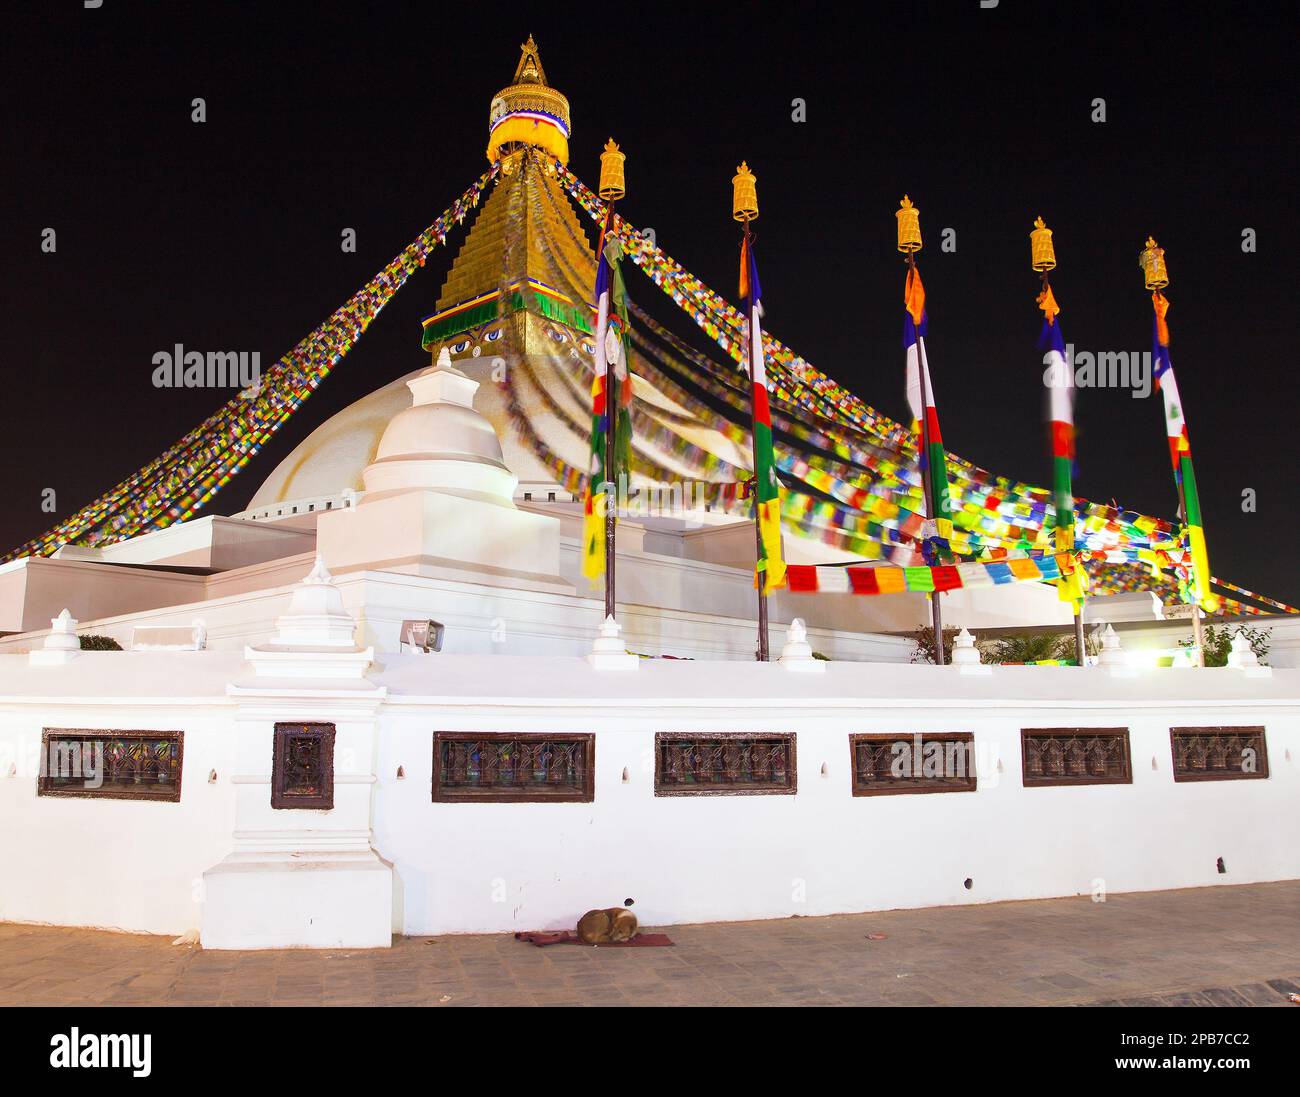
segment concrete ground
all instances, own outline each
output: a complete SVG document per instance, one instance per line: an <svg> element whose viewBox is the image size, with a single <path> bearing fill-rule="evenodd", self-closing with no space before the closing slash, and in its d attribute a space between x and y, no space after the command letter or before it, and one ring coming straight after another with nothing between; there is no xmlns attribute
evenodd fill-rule
<svg viewBox="0 0 1300 1097"><path fill-rule="evenodd" d="M1288 1005L1287 994L1300 991L1300 881L1287 882L1111 896L1102 904L1085 897L825 917L667 927L675 948L596 949L564 945L537 948L504 935L396 939L392 950L336 951L216 952L172 944L170 938L0 923L0 1005L807 1005Z"/></svg>

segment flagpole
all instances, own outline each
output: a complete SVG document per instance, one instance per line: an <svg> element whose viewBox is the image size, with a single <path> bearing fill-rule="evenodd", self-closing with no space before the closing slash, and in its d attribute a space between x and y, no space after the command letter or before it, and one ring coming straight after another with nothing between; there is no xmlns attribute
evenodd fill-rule
<svg viewBox="0 0 1300 1097"><path fill-rule="evenodd" d="M1052 401L1049 405L1049 435L1053 469L1052 493L1056 511L1057 551L1076 552L1074 501L1071 467L1067 462L1063 474L1059 461L1072 462L1074 454L1074 433L1072 378L1059 378L1052 382ZM1042 289L1037 302L1044 315L1047 326L1054 326L1059 309L1051 292L1049 272L1057 266L1051 231L1039 216L1030 232L1031 254L1031 268L1040 275ZM1074 631L1077 665L1086 666L1086 648L1083 625L1083 595L1081 585L1073 591L1079 595L1074 601ZM1065 453L1060 453L1056 426L1061 410L1068 414L1068 445ZM1066 390L1064 407L1058 407L1055 401L1055 392L1058 385ZM1063 352L1059 352L1062 361L1053 364L1054 368L1069 369ZM1082 565L1075 555L1075 566ZM1062 525L1063 516L1068 525ZM1055 334L1060 337L1059 328Z"/></svg>
<svg viewBox="0 0 1300 1097"><path fill-rule="evenodd" d="M930 461L930 379L926 376L925 343L919 323L916 330L916 374L921 383L921 449L926 461ZM938 604L942 594L938 590L930 592L930 616L934 629L934 662L941 667L948 661L947 654L943 649L943 608ZM930 487L930 477L922 475L921 484L925 491L925 512L931 519L939 516L934 513L934 493ZM916 253L909 251L907 255L907 264L916 275ZM921 469L919 460L916 468Z"/></svg>
<svg viewBox="0 0 1300 1097"><path fill-rule="evenodd" d="M930 460L929 446L930 440L928 408L930 401L924 342L918 322L916 328L917 367L920 396L920 444L918 454L918 472L921 472L922 463ZM935 640L934 649L936 665L946 665L946 656L944 648L941 603L941 592L935 591L928 595L931 607L932 626ZM915 240L904 241L901 234L905 231L900 223L900 250L905 250L910 272L913 278L918 277L914 256L920 245L919 221L915 227ZM937 518L929 476L922 472L921 477L927 515L933 520Z"/></svg>
<svg viewBox="0 0 1300 1097"><path fill-rule="evenodd" d="M1180 523L1187 543L1186 551L1191 558L1189 568L1192 579L1191 615L1197 666L1204 667L1205 653L1201 601L1211 597L1210 578L1207 560L1204 568L1200 567L1188 508L1185 476L1191 465L1190 450L1186 458L1188 468L1183 467L1183 458L1175 446L1171 454L1179 500ZM1152 292L1152 304L1157 326L1157 347L1164 346L1167 382L1161 376L1156 379L1166 399L1166 432L1168 438L1169 416L1166 384L1172 385L1175 397L1177 389L1173 376L1172 364L1168 357L1168 336L1166 327L1163 341L1158 337L1164 318L1158 301L1164 301L1167 310L1168 304L1161 291L1169 284L1169 278L1163 249L1158 246L1153 237L1149 236L1139 259L1146 289ZM1177 414L1182 421L1181 434L1185 443L1187 433L1186 422L1180 408Z"/></svg>
<svg viewBox="0 0 1300 1097"><path fill-rule="evenodd" d="M1083 618L1083 598L1080 594L1073 616L1074 633L1076 652L1076 659L1078 666L1082 667L1086 666L1086 645ZM1040 274L1042 287L1043 300L1050 294L1050 284L1047 270L1043 269ZM1074 541L1073 521L1070 530L1071 540ZM1073 492L1071 484L1071 492L1070 505L1073 509ZM1074 552L1076 547L1073 543L1069 546L1069 551ZM1076 556L1076 566L1082 567Z"/></svg>
<svg viewBox="0 0 1300 1097"><path fill-rule="evenodd" d="M621 298L617 257L615 239L615 202L625 194L624 162L626 158L611 137L601 155L601 171L598 192L607 205L597 255L595 351L594 357L592 466L588 480L585 518L583 572L594 581L597 568L603 569L605 619L614 619L616 611L616 531L619 481L618 446L620 400L618 366L627 354L614 314ZM609 335L618 330L619 340L612 354L608 348ZM604 515L594 512L598 493L604 504ZM626 383L630 385L630 363L624 362ZM597 437L603 428L603 440Z"/></svg>
<svg viewBox="0 0 1300 1097"><path fill-rule="evenodd" d="M757 661L767 662L770 658L769 639L767 580L766 570L758 570L756 574L758 605L758 632ZM753 417L751 405L751 440L752 458L755 474L753 501L756 548L756 561L762 559L763 548L761 527L758 506L757 475L758 463ZM753 328L753 306L749 308L747 349L752 362ZM744 239L746 248L753 247L749 219L743 222Z"/></svg>
<svg viewBox="0 0 1300 1097"><path fill-rule="evenodd" d="M747 312L745 349L747 369L751 380L751 456L754 476L752 498L756 551L756 565L755 574L758 603L757 661L766 662L770 660L768 613L767 570L761 566L765 561L760 509L760 465L757 412L753 395L755 376L754 357L756 344L758 354L762 355L761 328L755 333L754 285L749 283L749 299L745 303ZM743 162L733 181L733 218L741 221L743 230L743 256L748 262L753 242L750 222L758 216L755 179Z"/></svg>
<svg viewBox="0 0 1300 1097"><path fill-rule="evenodd" d="M605 493L606 509L604 519L605 535L605 618L616 617L616 521L618 490L617 481L610 479L614 471L617 410L614 388L616 382L612 369L607 369L606 384L606 405L607 427L605 439L605 478L611 485L612 490ZM608 199L608 223L612 233L614 224L616 196Z"/></svg>

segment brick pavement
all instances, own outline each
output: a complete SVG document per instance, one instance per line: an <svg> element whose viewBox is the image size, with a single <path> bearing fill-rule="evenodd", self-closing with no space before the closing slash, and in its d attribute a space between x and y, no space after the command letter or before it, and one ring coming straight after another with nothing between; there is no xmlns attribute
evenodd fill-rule
<svg viewBox="0 0 1300 1097"><path fill-rule="evenodd" d="M669 927L677 947L657 949L591 949L560 945L540 949L503 935L396 939L392 950L336 951L216 952L172 944L170 938L0 923L0 1004L337 1005L907 1005L1226 1004L1287 1005L1286 994L1300 989L1300 881L1111 896L1102 904L1086 897L754 922ZM885 933L885 940L869 941L867 933Z"/></svg>

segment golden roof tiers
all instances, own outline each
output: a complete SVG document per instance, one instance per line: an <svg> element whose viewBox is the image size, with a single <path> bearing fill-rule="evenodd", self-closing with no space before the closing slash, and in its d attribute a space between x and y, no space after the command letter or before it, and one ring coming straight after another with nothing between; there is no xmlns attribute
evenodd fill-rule
<svg viewBox="0 0 1300 1097"><path fill-rule="evenodd" d="M500 90L491 102L487 156L492 163L525 146L541 148L567 166L568 159L568 139L571 131L569 102L564 95L548 85L535 41L531 35L521 49L521 56L512 84Z"/></svg>

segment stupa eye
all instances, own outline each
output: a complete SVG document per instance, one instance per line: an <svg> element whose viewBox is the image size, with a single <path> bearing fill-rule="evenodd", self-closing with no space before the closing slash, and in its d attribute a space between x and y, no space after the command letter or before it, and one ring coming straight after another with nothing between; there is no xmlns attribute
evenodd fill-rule
<svg viewBox="0 0 1300 1097"><path fill-rule="evenodd" d="M485 337L488 342L494 342L500 339L502 334L501 328L487 333Z"/></svg>
<svg viewBox="0 0 1300 1097"><path fill-rule="evenodd" d="M465 352L469 346L469 340L466 340L454 345L450 348L452 354L460 354Z"/></svg>
<svg viewBox="0 0 1300 1097"><path fill-rule="evenodd" d="M564 333L554 328L547 328L546 333L548 337L557 342L561 343L566 341L566 337Z"/></svg>

